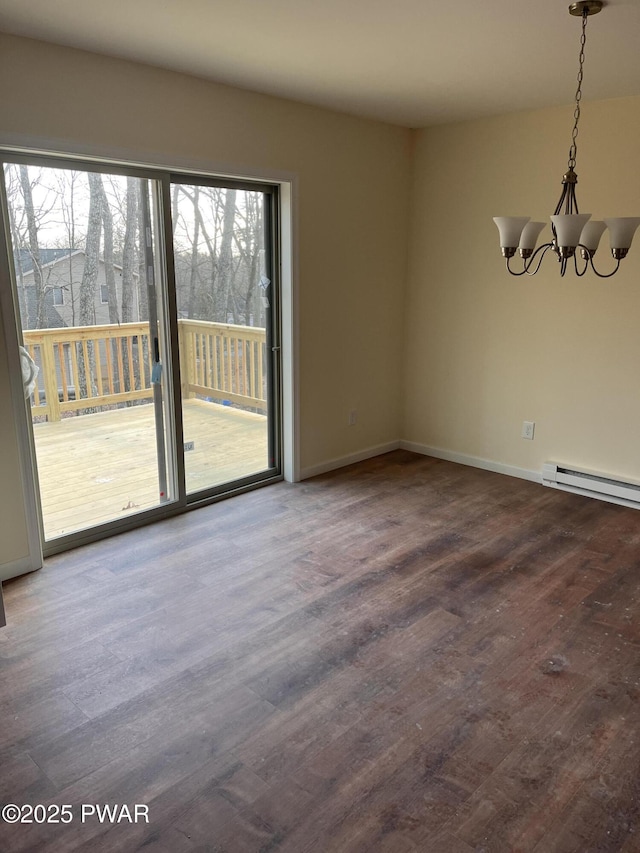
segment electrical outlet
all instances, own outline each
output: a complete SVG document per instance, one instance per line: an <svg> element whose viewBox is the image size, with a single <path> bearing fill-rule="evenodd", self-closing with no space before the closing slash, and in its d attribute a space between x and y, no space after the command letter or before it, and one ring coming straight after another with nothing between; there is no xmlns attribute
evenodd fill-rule
<svg viewBox="0 0 640 853"><path fill-rule="evenodd" d="M535 422L524 421L522 428L522 437L529 440L533 440L534 438Z"/></svg>
<svg viewBox="0 0 640 853"><path fill-rule="evenodd" d="M195 447L195 442L193 441L188 441L184 442L184 452L194 451Z"/></svg>
<svg viewBox="0 0 640 853"><path fill-rule="evenodd" d="M357 410L355 409L351 409L349 413L348 421L348 425L351 426L355 425L357 422Z"/></svg>

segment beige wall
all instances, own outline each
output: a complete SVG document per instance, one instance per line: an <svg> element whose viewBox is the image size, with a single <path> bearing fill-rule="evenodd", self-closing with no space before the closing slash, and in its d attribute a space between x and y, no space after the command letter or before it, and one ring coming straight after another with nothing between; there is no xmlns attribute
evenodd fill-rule
<svg viewBox="0 0 640 853"><path fill-rule="evenodd" d="M513 279L504 270L493 215L527 215L547 222L561 191L560 181L566 167L573 111L568 107L432 128L415 134L411 253L407 313L404 439L415 443L540 473L543 462L550 459L640 481L640 234L620 274L605 282L590 273L580 280L571 273L561 280L555 260L548 256L538 276ZM577 161L579 208L595 217L640 215L640 169L636 166L640 131L640 98L583 104ZM605 271L613 267L606 234L596 260ZM537 422L534 442L520 438L523 419Z"/></svg>
<svg viewBox="0 0 640 853"><path fill-rule="evenodd" d="M229 88L179 74L14 37L0 36L0 141L20 142L30 137L45 138L71 151L116 151L142 161L176 165L191 161L243 174L270 176L285 172L296 176L297 194L300 404L300 460L303 471L398 439L401 419L401 352L404 292L406 277L410 131ZM15 453L13 437L4 429L0 452L4 486L0 498L0 517L4 518L21 490L12 463ZM0 546L0 564L27 547L23 530L8 524ZM347 427L349 408L358 407L358 425ZM0 345L0 395L3 391L5 358Z"/></svg>

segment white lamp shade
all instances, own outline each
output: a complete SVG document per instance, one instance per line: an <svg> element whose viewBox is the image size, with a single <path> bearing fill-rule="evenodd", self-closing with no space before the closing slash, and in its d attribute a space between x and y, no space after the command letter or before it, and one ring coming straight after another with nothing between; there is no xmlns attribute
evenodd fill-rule
<svg viewBox="0 0 640 853"><path fill-rule="evenodd" d="M619 217L617 218L609 218L604 220L610 232L610 244L612 249L628 249L631 245L634 234L640 222L640 217Z"/></svg>
<svg viewBox="0 0 640 853"><path fill-rule="evenodd" d="M552 215L551 219L556 230L557 244L560 247L570 247L575 248L579 243L581 233L585 224L590 218L592 214L562 214L560 215Z"/></svg>
<svg viewBox="0 0 640 853"><path fill-rule="evenodd" d="M533 250L535 246L539 235L547 223L543 222L529 221L524 227L521 234L519 244L519 249L524 250Z"/></svg>
<svg viewBox="0 0 640 853"><path fill-rule="evenodd" d="M521 234L530 217L494 217L493 219L499 229L500 235L500 246L503 248L514 248L518 247Z"/></svg>
<svg viewBox="0 0 640 853"><path fill-rule="evenodd" d="M579 243L593 253L597 250L600 239L607 226L604 221L594 220L589 220L584 226L580 236Z"/></svg>

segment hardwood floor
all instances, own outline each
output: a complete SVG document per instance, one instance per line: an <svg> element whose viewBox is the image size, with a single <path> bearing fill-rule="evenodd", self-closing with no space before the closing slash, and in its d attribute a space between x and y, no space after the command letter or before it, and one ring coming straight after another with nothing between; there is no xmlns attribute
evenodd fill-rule
<svg viewBox="0 0 640 853"><path fill-rule="evenodd" d="M184 852L401 853L577 853L640 850L640 513L491 473L400 451L296 485L282 483L50 559L42 572L5 584L8 626L0 631L0 803L73 805L72 823L0 825L0 851ZM149 821L109 823L80 813L83 804L147 804Z"/></svg>

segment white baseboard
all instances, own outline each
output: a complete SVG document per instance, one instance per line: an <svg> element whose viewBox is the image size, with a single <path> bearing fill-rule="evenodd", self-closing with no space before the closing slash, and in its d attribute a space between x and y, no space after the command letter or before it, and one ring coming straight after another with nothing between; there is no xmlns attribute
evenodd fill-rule
<svg viewBox="0 0 640 853"><path fill-rule="evenodd" d="M402 449L424 455L519 478L542 484L542 476L541 472L504 464L499 462L404 440L399 440L374 447L346 456L330 460L301 470L300 479L305 479L362 461L398 449Z"/></svg>
<svg viewBox="0 0 640 853"><path fill-rule="evenodd" d="M540 472L508 465L492 460L471 456L407 441L399 441L399 448L445 460L523 479L542 484L542 476Z"/></svg>
<svg viewBox="0 0 640 853"><path fill-rule="evenodd" d="M300 474L300 479L302 480L362 461L401 448L401 441L395 441L380 445L342 457L333 459L317 465L301 469Z"/></svg>
<svg viewBox="0 0 640 853"><path fill-rule="evenodd" d="M0 582L14 578L37 570L41 568L43 564L41 556L26 556L26 557L16 560L0 564Z"/></svg>

